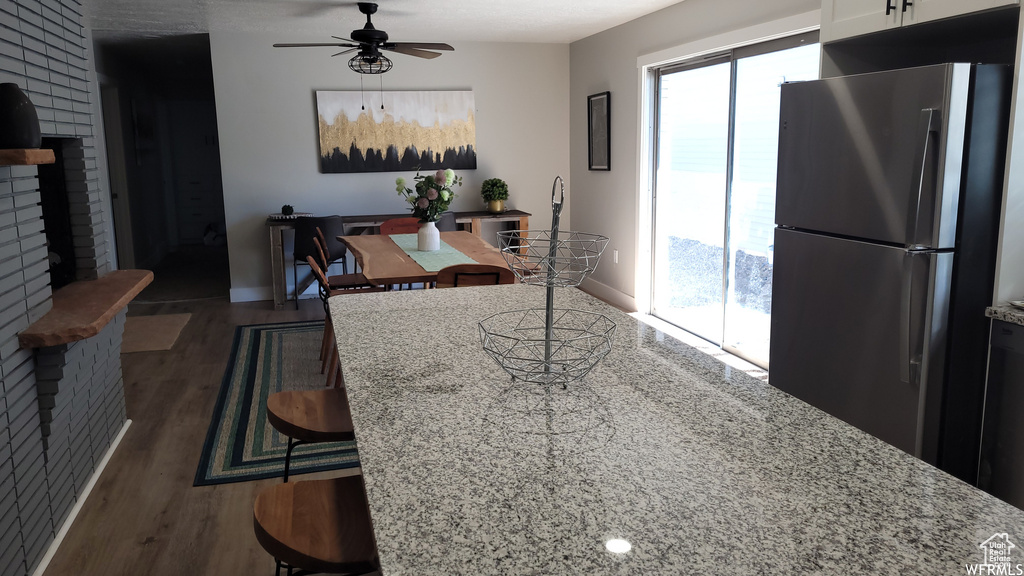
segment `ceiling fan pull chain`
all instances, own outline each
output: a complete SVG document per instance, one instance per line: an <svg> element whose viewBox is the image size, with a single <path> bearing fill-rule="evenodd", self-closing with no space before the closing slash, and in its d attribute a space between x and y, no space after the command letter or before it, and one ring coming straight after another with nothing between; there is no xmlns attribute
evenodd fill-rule
<svg viewBox="0 0 1024 576"><path fill-rule="evenodd" d="M382 78L384 77L381 75L377 75L380 79L380 88L381 106L381 110L384 110L383 95Z"/></svg>
<svg viewBox="0 0 1024 576"><path fill-rule="evenodd" d="M363 77L364 76L360 75L360 82L361 104L361 109L365 111L365 103L363 87Z"/></svg>

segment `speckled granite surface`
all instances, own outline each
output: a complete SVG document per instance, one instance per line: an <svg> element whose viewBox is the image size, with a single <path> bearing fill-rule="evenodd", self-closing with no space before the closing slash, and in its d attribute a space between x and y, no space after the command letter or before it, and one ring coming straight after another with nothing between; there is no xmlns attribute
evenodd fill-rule
<svg viewBox="0 0 1024 576"><path fill-rule="evenodd" d="M618 324L612 353L583 381L563 390L515 384L480 348L476 322L496 311L543 306L544 289L516 284L509 286L348 295L332 299L332 309L384 575L425 575L962 574L965 565L982 562L980 544L997 532L1024 539L1024 513L971 487L761 382L703 355L574 289L558 290L555 305L603 312ZM604 550L605 540L623 537L634 547L621 556Z"/></svg>
<svg viewBox="0 0 1024 576"><path fill-rule="evenodd" d="M1014 324L1024 325L1024 310L1008 305L990 307L986 309L986 316L995 319Z"/></svg>

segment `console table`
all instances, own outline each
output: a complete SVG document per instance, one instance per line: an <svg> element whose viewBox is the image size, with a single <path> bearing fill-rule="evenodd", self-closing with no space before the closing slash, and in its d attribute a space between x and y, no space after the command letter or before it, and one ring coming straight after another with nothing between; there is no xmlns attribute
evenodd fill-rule
<svg viewBox="0 0 1024 576"><path fill-rule="evenodd" d="M282 310L288 299L284 246L284 231L294 229L294 220L278 220L268 218L266 222L270 238L271 266L274 306L275 310ZM485 211L454 212L455 220L460 229L466 230L479 237L484 222L498 222L508 227L511 222L511 229L528 230L530 213L519 210L508 210L498 215ZM395 214L359 215L342 217L348 235L371 234L379 233L379 225L388 219L410 217L410 212ZM303 282L299 282L300 294L313 282L311 277Z"/></svg>

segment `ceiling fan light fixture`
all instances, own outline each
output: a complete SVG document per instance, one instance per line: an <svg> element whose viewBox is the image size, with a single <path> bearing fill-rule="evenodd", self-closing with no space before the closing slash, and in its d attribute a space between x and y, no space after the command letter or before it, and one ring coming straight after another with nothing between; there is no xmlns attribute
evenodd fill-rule
<svg viewBox="0 0 1024 576"><path fill-rule="evenodd" d="M349 68L353 71L362 74L382 74L390 70L393 66L393 62L388 58L381 54L357 54L348 61Z"/></svg>

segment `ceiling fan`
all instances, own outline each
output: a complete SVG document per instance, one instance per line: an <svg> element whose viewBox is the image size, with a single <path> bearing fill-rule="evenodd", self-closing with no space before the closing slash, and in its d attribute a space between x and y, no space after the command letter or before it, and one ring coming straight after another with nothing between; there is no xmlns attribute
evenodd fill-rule
<svg viewBox="0 0 1024 576"><path fill-rule="evenodd" d="M387 33L374 27L370 17L377 12L378 4L370 2L357 2L358 10L367 17L364 27L351 31L351 38L332 37L345 42L337 43L276 43L273 47L337 47L348 48L331 56L336 56L356 51L356 55L351 58L348 63L350 69L361 74L382 74L392 68L393 64L381 51L389 51L422 58L433 59L442 54L430 50L453 51L453 47L444 43L425 43L389 42Z"/></svg>

